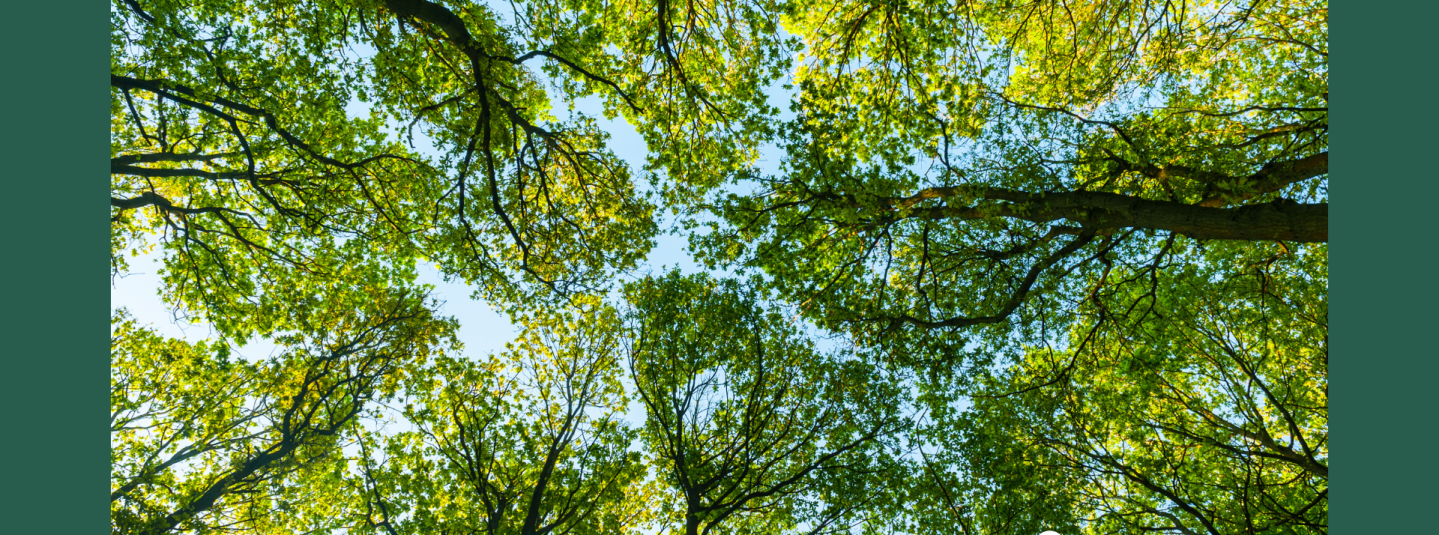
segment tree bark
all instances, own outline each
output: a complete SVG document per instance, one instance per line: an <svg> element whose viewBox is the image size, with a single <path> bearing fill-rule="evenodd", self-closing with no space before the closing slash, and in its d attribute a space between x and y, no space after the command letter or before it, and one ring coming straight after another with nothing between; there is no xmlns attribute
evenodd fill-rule
<svg viewBox="0 0 1439 535"><path fill-rule="evenodd" d="M998 188L983 188L978 198L1010 202L993 208L980 208L964 206L942 206L913 209L908 216L927 219L974 219L1008 217L1040 222L1069 220L1089 229L1134 228L1168 231L1202 240L1288 241L1318 243L1327 242L1327 203L1302 204L1287 200L1229 208L1208 207L1168 201L1158 201L1104 192L1066 192L1033 194Z"/></svg>

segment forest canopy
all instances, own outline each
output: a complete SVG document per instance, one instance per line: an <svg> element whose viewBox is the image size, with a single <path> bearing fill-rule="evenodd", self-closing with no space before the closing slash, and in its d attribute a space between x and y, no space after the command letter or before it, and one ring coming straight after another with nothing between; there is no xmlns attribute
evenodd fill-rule
<svg viewBox="0 0 1439 535"><path fill-rule="evenodd" d="M743 534L1326 533L1328 528L1327 2L1293 0L1228 2L1076 1L519 0L485 3L456 0L115 0L111 7L111 271L119 277L152 250L162 261L161 299L213 328L211 340L170 339L118 309L111 325L111 516L113 533L598 534ZM498 355L467 352L456 336L466 317L448 317L418 271L431 265L510 318L520 332ZM647 259L664 232L682 236L701 271L655 270ZM630 124L645 143L644 162L622 160L604 124ZM259 338L279 348L265 359L234 352ZM575 108L582 99L600 102L599 116Z"/></svg>

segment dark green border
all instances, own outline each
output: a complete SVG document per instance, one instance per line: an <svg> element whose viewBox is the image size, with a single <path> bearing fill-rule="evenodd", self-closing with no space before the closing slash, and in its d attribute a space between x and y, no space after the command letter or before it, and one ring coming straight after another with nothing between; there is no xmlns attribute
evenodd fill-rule
<svg viewBox="0 0 1439 535"><path fill-rule="evenodd" d="M1 249L0 322L0 405L6 409L0 443L2 533L108 533L108 436L101 424L108 402L108 211L106 207L108 136L108 11L104 2L8 2L5 6L0 33L0 85L5 111L0 136L4 186L0 222L6 231Z"/></svg>
<svg viewBox="0 0 1439 535"><path fill-rule="evenodd" d="M1439 269L1434 251L1439 247L1439 170L1431 161L1438 154L1439 78L1435 73L1436 33L1433 22L1439 10L1433 3L1344 3L1331 12L1331 90L1338 107L1332 116L1334 152L1331 187L1333 218L1331 222L1331 451L1334 468L1331 525L1335 533L1432 533L1439 531L1434 490L1439 468L1432 452L1438 447L1439 343L1436 338Z"/></svg>

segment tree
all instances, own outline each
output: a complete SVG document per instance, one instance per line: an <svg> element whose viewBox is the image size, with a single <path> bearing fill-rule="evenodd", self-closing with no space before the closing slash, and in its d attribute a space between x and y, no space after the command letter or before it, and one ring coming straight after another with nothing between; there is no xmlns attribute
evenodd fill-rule
<svg viewBox="0 0 1439 535"><path fill-rule="evenodd" d="M735 281L717 281L703 277L685 277L673 272L660 279L646 279L625 287L629 303L627 348L633 383L646 411L644 436L665 482L678 494L685 535L755 531L777 532L806 527L817 532L854 513L849 508L865 503L873 489L853 488L850 496L823 496L823 478L865 477L884 470L885 442L902 430L895 387L885 383L865 363L840 361L815 352L781 316L765 310Z"/></svg>
<svg viewBox="0 0 1439 535"><path fill-rule="evenodd" d="M357 502L350 509L359 519L348 526L353 532L397 535L404 533L469 533L538 535L573 533L631 533L647 520L640 480L646 472L638 453L628 448L635 435L619 418L625 396L618 380L618 344L613 309L595 303L562 313L539 313L512 347L507 359L487 361L443 357L420 374L402 413L414 431L370 434L364 444L374 443L357 457L358 473L351 488ZM388 458L378 459L368 448L383 446Z"/></svg>
<svg viewBox="0 0 1439 535"><path fill-rule="evenodd" d="M923 369L937 422L925 440L937 450L932 479L970 488L966 496L944 495L962 525L969 510L980 532L1032 532L1059 521L1103 533L1123 530L1284 532L1322 528L1328 511L1323 355L1327 346L1327 6L1322 2L1185 3L1041 2L844 3L792 10L785 26L804 41L793 119L778 130L787 155L779 174L748 173L704 207L719 217L696 242L711 264L757 267L783 299L799 304L806 318ZM1274 271L1297 273L1281 284ZM1238 503L1244 518L1227 514Z"/></svg>
<svg viewBox="0 0 1439 535"><path fill-rule="evenodd" d="M714 183L727 166L712 144L745 152L762 121L743 111L764 99L756 77L773 72L777 54L768 42L776 16L765 14L766 4L736 4L722 40L695 29L696 6L574 2L532 2L505 12L473 3L418 0L289 3L261 1L118 1L112 11L112 215L114 268L123 270L124 252L156 234L165 242L167 286L173 301L209 315L222 330L256 328L226 319L251 314L264 285L295 285L340 274L354 264L397 281L412 279L416 260L431 261L501 306L590 290L645 256L655 229L653 204L637 191L628 167L603 146L607 137L588 116L557 118L539 66L564 101L599 93L612 113L624 113L666 157L655 161L697 183ZM672 17L690 18L690 30L671 36L668 24L630 26L630 20L668 21ZM368 113L351 111L354 102L368 107ZM278 281L277 269L297 278ZM705 119L714 113L735 121Z"/></svg>
<svg viewBox="0 0 1439 535"><path fill-rule="evenodd" d="M303 520L289 516L298 502L333 499L332 489L322 487L309 494L304 487L324 481L326 474L344 465L337 446L356 431L359 419L373 401L395 394L400 378L449 336L454 325L430 315L420 297L399 293L369 304L341 301L339 307L325 309L319 299L303 310L297 302L292 332L278 339L289 351L267 362L234 361L225 342L192 344L165 338L138 326L121 311L112 320L112 399L111 403L112 521L116 533L155 534L180 530L206 532L237 524L256 530Z"/></svg>
<svg viewBox="0 0 1439 535"><path fill-rule="evenodd" d="M795 11L786 26L805 40L805 58L797 70L796 117L782 128L787 157L779 176L744 175L758 188L716 197L711 208L722 220L701 243L711 262L739 262L766 270L785 298L805 304L807 315L829 328L853 328L869 336L914 329L958 332L957 328L1037 321L1092 291L1079 281L1111 269L1116 262L1136 269L1170 259L1175 241L1322 244L1327 240L1327 89L1324 3L1298 2L1177 6L1162 2L852 4ZM984 331L1007 337L1007 327Z"/></svg>
<svg viewBox="0 0 1439 535"><path fill-rule="evenodd" d="M1091 337L1071 350L1034 346L1007 368L986 373L963 392L975 402L970 411L945 415L930 436L945 444L950 459L975 478L965 493L976 505L978 520L990 533L1031 533L1046 516L1090 533L1307 533L1327 531L1327 314L1322 255L1308 254L1255 259L1245 272L1226 276L1212 266L1190 265L1167 270L1158 283L1164 289L1151 314L1169 319L1108 329L1074 329L1071 338ZM1128 292L1146 292L1145 285L1130 284Z"/></svg>

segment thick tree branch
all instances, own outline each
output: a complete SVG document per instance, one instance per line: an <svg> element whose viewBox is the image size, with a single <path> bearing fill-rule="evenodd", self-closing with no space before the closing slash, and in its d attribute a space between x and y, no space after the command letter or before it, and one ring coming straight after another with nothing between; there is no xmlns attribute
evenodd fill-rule
<svg viewBox="0 0 1439 535"><path fill-rule="evenodd" d="M431 24L441 29L445 34L447 39L467 53L478 52L473 49L474 41L463 20L447 8L426 0L384 0L385 7L398 16L412 18Z"/></svg>
<svg viewBox="0 0 1439 535"><path fill-rule="evenodd" d="M926 189L911 197L882 199L884 203L911 218L936 220L1005 217L1044 223L1068 220L1093 229L1135 228L1174 232L1200 240L1291 241L1318 243L1327 242L1327 203L1302 204L1287 200L1228 208L1219 208L1168 201L1159 201L1112 193L1079 191L1034 193L984 186L959 186ZM1003 202L995 206L978 207L955 205L909 208L929 199L939 199L959 197Z"/></svg>
<svg viewBox="0 0 1439 535"><path fill-rule="evenodd" d="M1250 176L1243 179L1229 179L1225 181L1232 185L1227 188L1216 187L1217 194L1203 200L1197 205L1207 207L1220 207L1226 204L1255 197L1262 194L1278 191L1288 185L1327 174L1328 152L1324 151L1301 159L1267 164L1261 170ZM1240 184L1248 186L1241 189Z"/></svg>
<svg viewBox="0 0 1439 535"><path fill-rule="evenodd" d="M243 156L239 153L197 154L163 153L156 153L121 155L111 159L112 167L127 165L138 163L167 162L205 162L217 159Z"/></svg>
<svg viewBox="0 0 1439 535"><path fill-rule="evenodd" d="M146 22L151 23L155 22L155 18L144 10L138 3L136 0L124 0L124 2L128 8L140 18Z"/></svg>
<svg viewBox="0 0 1439 535"><path fill-rule="evenodd" d="M122 211L150 206L155 206L166 212L193 215L207 213L229 213L239 215L247 215L242 212L227 208L221 207L188 208L176 206L169 200L153 192L146 192L136 197L125 199L111 197L111 207L118 208Z"/></svg>

